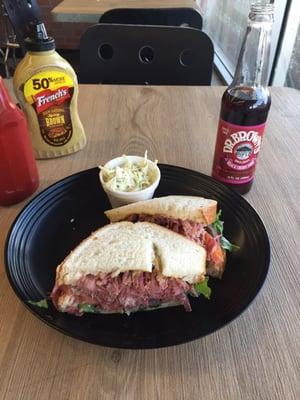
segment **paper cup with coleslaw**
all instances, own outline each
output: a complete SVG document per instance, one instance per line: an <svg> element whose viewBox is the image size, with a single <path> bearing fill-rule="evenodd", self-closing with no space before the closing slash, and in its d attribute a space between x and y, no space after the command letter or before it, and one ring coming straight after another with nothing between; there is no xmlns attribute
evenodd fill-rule
<svg viewBox="0 0 300 400"><path fill-rule="evenodd" d="M157 165L157 161L153 162L147 158L147 151L144 157L136 156L123 156L112 159L103 166L100 166L100 181L104 190L108 197L113 208L143 200L151 199L159 183L161 176L160 171Z"/></svg>

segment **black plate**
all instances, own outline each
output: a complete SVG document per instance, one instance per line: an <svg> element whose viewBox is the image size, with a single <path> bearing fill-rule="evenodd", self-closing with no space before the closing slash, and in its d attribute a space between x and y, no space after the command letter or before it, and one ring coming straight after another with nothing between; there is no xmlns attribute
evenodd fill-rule
<svg viewBox="0 0 300 400"><path fill-rule="evenodd" d="M193 311L189 313L184 311L183 307L177 307L133 314L129 317L125 315L86 315L79 317L57 312L52 305L46 310L29 304L27 300L37 300L47 297L54 284L56 267L73 248L93 231L108 222L102 212L110 208L110 204L99 183L98 168L87 170L63 179L42 192L29 203L17 217L7 238L5 254L6 271L10 282L16 294L33 313L47 324L66 334L85 341L105 346L123 348L156 348L184 343L204 336L220 328L241 314L254 298L263 284L268 270L270 255L269 240L262 221L252 207L240 196L208 176L187 169L166 165L160 165L162 176L156 196L172 194L197 195L216 199L223 212L222 216L225 222L225 236L241 247L240 251L228 255L226 270L222 280L210 279L212 294L211 301L204 298L191 299Z"/></svg>

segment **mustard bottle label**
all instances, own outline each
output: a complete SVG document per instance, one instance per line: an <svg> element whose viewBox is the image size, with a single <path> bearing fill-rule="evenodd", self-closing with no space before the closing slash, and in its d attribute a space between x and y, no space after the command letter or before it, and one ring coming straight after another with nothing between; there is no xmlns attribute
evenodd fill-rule
<svg viewBox="0 0 300 400"><path fill-rule="evenodd" d="M51 70L45 70L32 76L25 82L23 90L24 96L26 100L34 109L37 115L40 128L40 132L43 139L47 144L54 146L63 146L69 142L72 137L73 133L70 110L70 104L74 91L74 81L69 75L64 72Z"/></svg>

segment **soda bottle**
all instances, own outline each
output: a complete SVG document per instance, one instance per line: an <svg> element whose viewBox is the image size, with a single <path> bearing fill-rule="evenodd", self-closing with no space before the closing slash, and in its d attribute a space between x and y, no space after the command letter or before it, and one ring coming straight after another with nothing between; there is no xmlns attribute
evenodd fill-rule
<svg viewBox="0 0 300 400"><path fill-rule="evenodd" d="M23 200L32 194L38 188L39 180L38 173L31 143L27 124L25 116L21 110L13 103L0 75L0 206L5 206L17 203Z"/></svg>
<svg viewBox="0 0 300 400"><path fill-rule="evenodd" d="M247 193L253 184L255 169L267 118L271 103L271 98L267 87L268 77L271 31L274 18L274 4L253 4L250 11L247 29L239 57L233 81L223 94L214 156L212 176L241 194Z"/></svg>

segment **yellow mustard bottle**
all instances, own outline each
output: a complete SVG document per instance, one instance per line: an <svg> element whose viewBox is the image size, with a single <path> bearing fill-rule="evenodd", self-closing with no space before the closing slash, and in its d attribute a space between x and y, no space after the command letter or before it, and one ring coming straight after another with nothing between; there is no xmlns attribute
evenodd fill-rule
<svg viewBox="0 0 300 400"><path fill-rule="evenodd" d="M48 36L44 24L38 22L31 25L31 35L26 40L27 53L18 65L13 78L14 90L28 121L34 152L36 158L52 158L67 155L82 149L86 144L86 138L82 124L79 117L77 108L78 84L76 75L69 63L56 52L54 39Z"/></svg>

